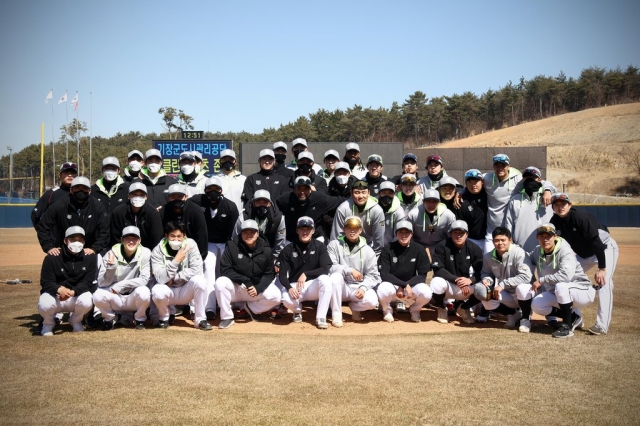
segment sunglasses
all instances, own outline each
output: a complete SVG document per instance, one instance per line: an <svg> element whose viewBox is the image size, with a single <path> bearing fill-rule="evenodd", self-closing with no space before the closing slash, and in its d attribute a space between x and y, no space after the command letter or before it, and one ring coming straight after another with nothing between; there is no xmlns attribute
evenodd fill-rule
<svg viewBox="0 0 640 426"><path fill-rule="evenodd" d="M77 170L78 169L78 165L76 163L66 162L61 166L60 170L63 171L67 169L73 169Z"/></svg>
<svg viewBox="0 0 640 426"><path fill-rule="evenodd" d="M507 164L509 164L509 157L508 157L505 155L497 155L493 157L493 163L499 162Z"/></svg>

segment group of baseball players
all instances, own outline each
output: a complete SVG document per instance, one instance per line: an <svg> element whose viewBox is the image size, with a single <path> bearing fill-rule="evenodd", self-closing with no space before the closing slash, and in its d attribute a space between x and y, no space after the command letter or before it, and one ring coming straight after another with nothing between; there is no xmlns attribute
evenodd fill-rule
<svg viewBox="0 0 640 426"><path fill-rule="evenodd" d="M457 315L463 324L481 323L506 317L505 328L530 332L532 312L545 317L556 338L570 337L584 323L579 309L598 299L597 321L587 332L596 335L608 333L611 318L614 274L619 249L607 230L588 213L572 206L570 198L543 179L539 168L514 169L507 154L493 156L493 171L468 170L462 184L446 173L442 157L430 154L426 162L426 173L420 173L416 155L409 153L402 158L402 174L389 179L383 174L384 158L373 153L363 163L358 143L347 143L343 157L335 150L325 152L321 167L302 137L291 142L292 161L287 163L288 144L281 142L259 152L260 171L247 177L240 173L234 150L221 151L220 172L207 177L200 152L183 152L179 157L180 173L176 178L166 175L160 150L130 151L124 169L114 156L102 160L102 176L94 183L79 175L77 164L65 163L60 168L60 185L44 193L31 214L42 250L47 253L42 265L39 334L50 337L65 312L74 332L132 326L138 331L148 325L167 329L179 314L192 317L196 329L212 330L211 321L219 317L218 329L230 328L238 318L266 321L290 315L293 323L303 321L304 302L315 302L315 325L321 329L343 326L343 302L348 302L352 321L363 321L363 311L378 310L386 323L405 313L412 322L422 322L424 306L437 310L437 323L446 323ZM586 273L595 270L592 281Z"/></svg>

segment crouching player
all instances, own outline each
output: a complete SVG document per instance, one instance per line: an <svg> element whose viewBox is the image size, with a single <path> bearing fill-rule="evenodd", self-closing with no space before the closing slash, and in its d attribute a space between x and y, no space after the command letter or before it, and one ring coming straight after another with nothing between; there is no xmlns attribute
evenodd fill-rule
<svg viewBox="0 0 640 426"><path fill-rule="evenodd" d="M458 311L464 323L471 324L475 321L469 310L479 302L474 295L474 289L475 283L480 281L482 268L482 251L476 244L467 242L468 226L466 222L461 220L456 220L449 226L449 237L435 246L432 257L432 268L434 272L434 278L430 281L430 286L433 293L432 298L432 305L436 307L438 314L437 321L444 324L448 323L448 314L444 304L444 298L465 301L460 305Z"/></svg>
<svg viewBox="0 0 640 426"><path fill-rule="evenodd" d="M116 312L134 312L135 330L141 330L145 328L146 310L149 306L151 294L148 285L150 278L150 265L151 251L147 248L142 246L139 227L133 226L127 226L122 231L121 243L115 245L102 259L98 274L98 288L93 295L93 303L101 312L104 320L103 325L103 330L112 330L115 326Z"/></svg>
<svg viewBox="0 0 640 426"><path fill-rule="evenodd" d="M330 270L333 287L332 320L332 325L336 327L343 327L341 305L343 300L349 301L349 307L352 312L352 320L357 321L363 321L362 311L376 308L378 301L376 293L373 288L381 282L377 265L376 254L361 235L362 231L362 222L359 216L348 216L344 222L344 234L329 243L328 250L332 265Z"/></svg>
<svg viewBox="0 0 640 426"><path fill-rule="evenodd" d="M77 226L72 226L65 230L64 245L59 255L47 254L43 262L40 281L41 285L41 292L38 304L38 310L43 319L41 335L46 336L52 336L55 323L54 314L62 312L70 312L69 322L74 332L81 332L85 330L82 324L83 317L93 308L91 290L95 277L97 260L95 254L88 254L84 253L85 233L84 228Z"/></svg>
<svg viewBox="0 0 640 426"><path fill-rule="evenodd" d="M312 238L314 233L314 220L306 215L297 220L296 232L298 237L297 241L288 245L282 250L276 263L279 268L277 283L283 287L282 301L285 306L293 312L293 322L302 322L302 301L318 301L316 317L316 324L319 329L328 329L326 316L332 297L332 283L328 274L331 266L331 260L325 245ZM341 305L335 306L335 299L333 309L339 310Z"/></svg>
<svg viewBox="0 0 640 426"><path fill-rule="evenodd" d="M409 309L412 322L421 322L420 311L431 299L432 294L430 288L425 282L426 276L430 269L430 262L424 246L412 241L413 229L411 222L407 220L399 220L395 226L395 232L396 240L385 245L378 261L379 270L382 282L376 290L382 308L383 318L385 322L393 322L394 320L391 304L405 298L414 300Z"/></svg>
<svg viewBox="0 0 640 426"><path fill-rule="evenodd" d="M596 292L594 288L578 262L571 246L562 238L557 236L555 226L551 224L546 224L538 227L537 236L539 244L530 255L538 279L532 285L532 291L536 292L542 287L543 292L535 296L532 301L532 308L535 313L544 316L552 315L561 318L563 321L559 328L553 333L553 337L564 338L573 336L573 332L577 327L582 326L583 321L579 313L574 311L574 307L580 308L586 306L594 301Z"/></svg>
<svg viewBox="0 0 640 426"><path fill-rule="evenodd" d="M169 327L169 305L188 305L193 299L195 310L195 317L194 326L201 330L212 330L211 326L206 319L205 307L208 293L206 281L203 274L203 261L195 241L186 237L186 227L180 222L168 222L165 226L165 237L153 250L151 256L151 266L156 283L151 290L153 301L157 308L159 323L159 327L165 329Z"/></svg>

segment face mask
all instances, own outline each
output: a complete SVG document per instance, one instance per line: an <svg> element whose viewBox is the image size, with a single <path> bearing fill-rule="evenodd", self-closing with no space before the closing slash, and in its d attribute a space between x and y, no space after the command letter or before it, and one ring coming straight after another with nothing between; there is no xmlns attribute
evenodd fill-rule
<svg viewBox="0 0 640 426"><path fill-rule="evenodd" d="M174 200L170 202L169 201L169 205L172 209L177 210L181 210L184 208L185 202L184 200Z"/></svg>
<svg viewBox="0 0 640 426"><path fill-rule="evenodd" d="M278 164L283 164L286 158L286 154L275 154L275 159Z"/></svg>
<svg viewBox="0 0 640 426"><path fill-rule="evenodd" d="M393 197L388 195L386 196L381 196L379 199L380 203L384 205L388 205L392 203Z"/></svg>
<svg viewBox="0 0 640 426"><path fill-rule="evenodd" d="M83 250L84 246L85 245L81 242L77 241L78 242L69 242L67 245L68 250L72 253L76 254Z"/></svg>
<svg viewBox="0 0 640 426"><path fill-rule="evenodd" d="M116 179L118 175L119 174L115 171L108 170L104 172L104 179L108 181L112 181Z"/></svg>
<svg viewBox="0 0 640 426"><path fill-rule="evenodd" d="M301 173L306 174L310 173L311 169L312 171L312 166L309 164L299 164L298 167Z"/></svg>
<svg viewBox="0 0 640 426"><path fill-rule="evenodd" d="M140 171L141 167L141 163L137 161L131 161L129 164L129 169L132 171L136 172Z"/></svg>
<svg viewBox="0 0 640 426"><path fill-rule="evenodd" d="M132 206L136 207L137 208L141 207L145 204L146 200L144 197L136 196L137 197L132 197L130 201L131 201Z"/></svg>
<svg viewBox="0 0 640 426"><path fill-rule="evenodd" d="M210 191L211 192L206 193L207 196L212 203L216 203L219 199L221 195L220 193L214 190Z"/></svg>
<svg viewBox="0 0 640 426"><path fill-rule="evenodd" d="M357 158L353 158L349 157L346 161L350 166L352 168L358 163L358 159Z"/></svg>
<svg viewBox="0 0 640 426"><path fill-rule="evenodd" d="M181 248L183 241L179 240L175 240L173 241L169 240L168 243L171 249L174 250L178 250Z"/></svg>
<svg viewBox="0 0 640 426"><path fill-rule="evenodd" d="M523 183L524 188L526 192L532 193L536 192L541 188L542 184L542 183L537 181L533 179L526 179Z"/></svg>
<svg viewBox="0 0 640 426"><path fill-rule="evenodd" d="M221 168L226 171L229 171L233 169L234 167L234 166L233 162L229 161L225 162L224 161L221 165Z"/></svg>
<svg viewBox="0 0 640 426"><path fill-rule="evenodd" d="M350 176L343 175L341 176L336 176L336 182L341 185L345 185L348 183L349 177Z"/></svg>
<svg viewBox="0 0 640 426"><path fill-rule="evenodd" d="M294 156L296 160L297 160L297 159L299 155L302 151L303 150L294 150L293 153Z"/></svg>
<svg viewBox="0 0 640 426"><path fill-rule="evenodd" d="M193 165L184 165L182 166L181 167L181 171L183 175L190 175L194 172L194 168L195 169Z"/></svg>
<svg viewBox="0 0 640 426"><path fill-rule="evenodd" d="M260 206L255 209L255 210L258 217L262 218L266 217L268 212L268 208L265 206Z"/></svg>
<svg viewBox="0 0 640 426"><path fill-rule="evenodd" d="M89 197L89 193L83 191L79 191L74 193L73 194L74 199L80 203L84 203L88 198Z"/></svg>
<svg viewBox="0 0 640 426"><path fill-rule="evenodd" d="M152 163L147 166L149 171L154 174L159 172L161 168L161 165L157 163Z"/></svg>
<svg viewBox="0 0 640 426"><path fill-rule="evenodd" d="M196 165L195 168L195 172L198 173L201 171L201 167L200 165Z"/></svg>

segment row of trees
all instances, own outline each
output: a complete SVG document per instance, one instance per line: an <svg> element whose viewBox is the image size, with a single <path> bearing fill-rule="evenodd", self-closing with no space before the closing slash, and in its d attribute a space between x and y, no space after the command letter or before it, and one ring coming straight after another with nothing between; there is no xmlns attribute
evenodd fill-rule
<svg viewBox="0 0 640 426"><path fill-rule="evenodd" d="M471 92L429 98L425 93L418 91L409 96L402 104L395 102L388 108L365 108L358 104L344 110L329 111L322 109L278 127L265 128L262 133L254 134L246 132L206 133L205 138L232 140L238 142L261 142L290 141L298 137L305 137L308 141L363 142L401 141L410 147L434 144L561 114L589 108L640 101L640 69L630 65L625 70L594 67L584 69L578 78L568 77L562 71L556 78L541 75L528 80L521 78L518 83L509 82L495 91L491 89L479 96ZM88 175L91 168L94 179L100 173L101 159L109 155L115 155L123 161L130 150L137 149L144 151L150 148L152 139L176 139L180 130L193 130L193 117L174 107L165 107L158 110L164 132L143 135L139 132L119 133L109 138L93 137L92 165L89 164L89 140L86 136L86 123L74 119L66 126L61 126L62 134L56 146L56 161L59 165L64 157L67 141L69 141L69 159L79 164L81 174ZM14 155L14 177L29 177L13 187L26 192L37 191L39 170L39 145L31 145ZM45 169L46 185L51 186L55 172L53 165L51 149L47 149L45 155ZM8 178L9 156L0 158L0 178ZM8 181L0 180L0 191L8 190Z"/></svg>

